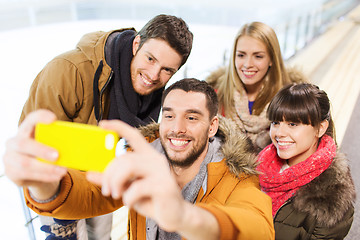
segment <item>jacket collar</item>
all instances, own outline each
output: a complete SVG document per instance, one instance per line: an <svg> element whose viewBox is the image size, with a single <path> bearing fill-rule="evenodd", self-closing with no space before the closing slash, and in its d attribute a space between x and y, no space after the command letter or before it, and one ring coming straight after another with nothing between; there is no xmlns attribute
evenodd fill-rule
<svg viewBox="0 0 360 240"><path fill-rule="evenodd" d="M127 30L131 30L135 31L135 28L124 28L107 32L99 31L85 34L80 40L76 46L86 57L88 59L92 62L94 69L98 68L100 61L103 61L102 73L105 77L99 79L99 91L102 89L109 77L112 71L110 65L106 62L105 55L105 45L110 35L114 33L119 33Z"/></svg>
<svg viewBox="0 0 360 240"><path fill-rule="evenodd" d="M346 212L353 206L355 199L355 189L348 165L348 161L344 155L338 152L329 168L308 184L300 188L296 193L293 199L292 199L294 207L297 211L304 212L308 214L318 221L327 224L328 226L332 226L341 220Z"/></svg>

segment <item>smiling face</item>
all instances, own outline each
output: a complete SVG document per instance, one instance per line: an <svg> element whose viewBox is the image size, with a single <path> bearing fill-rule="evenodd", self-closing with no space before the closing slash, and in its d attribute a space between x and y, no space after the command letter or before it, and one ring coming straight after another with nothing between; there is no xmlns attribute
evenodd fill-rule
<svg viewBox="0 0 360 240"><path fill-rule="evenodd" d="M327 121L322 122L319 128L316 128L309 124L295 123L288 122L284 121L275 121L271 123L270 130L270 136L273 143L277 149L277 153L280 158L288 161L289 165L291 166L301 162L305 160L313 154L317 149L319 138L324 134L326 130L328 125Z"/></svg>
<svg viewBox="0 0 360 240"><path fill-rule="evenodd" d="M235 65L237 73L242 82L247 90L259 92L261 88L264 78L270 66L272 65L270 56L266 47L264 43L252 37L246 36L241 36L238 40L236 46Z"/></svg>
<svg viewBox="0 0 360 240"><path fill-rule="evenodd" d="M136 36L133 42L133 52L134 56L131 65L131 78L133 87L136 92L141 95L147 95L156 90L164 87L169 80L176 72L180 66L182 59L181 55L176 52L166 41L159 39L150 39L145 42L139 50L140 36Z"/></svg>
<svg viewBox="0 0 360 240"><path fill-rule="evenodd" d="M210 120L209 112L206 106L206 98L204 94L199 92L186 92L176 88L169 93L164 100L162 113L162 117L160 125L160 140L170 163L174 166L185 167L189 167L196 161L202 161L206 156L209 138L215 135L217 128L218 120L216 116Z"/></svg>

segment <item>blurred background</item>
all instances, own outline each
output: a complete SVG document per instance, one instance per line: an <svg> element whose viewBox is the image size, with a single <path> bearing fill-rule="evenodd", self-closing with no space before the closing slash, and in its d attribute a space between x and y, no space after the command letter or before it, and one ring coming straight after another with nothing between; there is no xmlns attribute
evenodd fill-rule
<svg viewBox="0 0 360 240"><path fill-rule="evenodd" d="M126 27L134 27L138 30L150 19L156 15L162 13L179 16L186 21L194 35L194 43L192 52L187 62L168 84L188 76L203 79L214 69L227 63L235 34L245 22L261 21L273 27L277 33L284 59L290 64L299 64L297 58L319 39L340 23L348 21L347 15L360 4L360 0L254 0L250 1L240 0L200 0L174 0L170 1L156 0L149 1L143 0L124 1L120 0L104 0L100 1L88 0L0 0L0 63L1 73L0 102L2 111L0 129L0 156L4 154L6 140L16 133L18 120L32 81L47 62L60 53L74 48L81 36L87 32L102 30L106 31ZM45 239L44 235L40 232L38 218L30 223L26 223L34 214L23 209L20 190L5 177L3 165L1 160L0 172L0 239ZM353 226L348 238L356 239L359 230ZM352 107L340 139L345 135L347 126L354 108ZM317 80L324 72L311 73ZM333 50L330 45L325 51L332 52ZM353 96L355 105L358 93ZM341 44L340 39L334 48ZM338 38L346 39L346 35ZM329 62L324 68L330 67ZM31 215L26 218L26 212ZM335 32L336 37L341 33ZM324 55L324 59L330 56Z"/></svg>

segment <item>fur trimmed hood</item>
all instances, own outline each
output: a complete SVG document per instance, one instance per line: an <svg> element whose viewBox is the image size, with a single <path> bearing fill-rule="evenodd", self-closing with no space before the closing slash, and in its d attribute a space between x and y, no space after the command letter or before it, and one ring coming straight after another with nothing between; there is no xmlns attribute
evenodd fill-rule
<svg viewBox="0 0 360 240"><path fill-rule="evenodd" d="M257 173L256 168L257 164L256 157L255 153L250 141L246 136L236 129L235 125L232 121L221 116L217 116L219 117L219 128L215 136L219 137L222 143L221 150L223 154L230 172L238 177L239 177L243 174L252 175L256 175ZM159 137L159 123L152 123L145 126L139 127L139 129L143 135L151 141L152 141Z"/></svg>
<svg viewBox="0 0 360 240"><path fill-rule="evenodd" d="M226 67L222 66L224 67L220 67L214 71L210 73L210 74L205 80L209 85L216 89L218 88L218 86L219 78L220 78L224 75L226 71Z"/></svg>
<svg viewBox="0 0 360 240"><path fill-rule="evenodd" d="M351 208L352 208L356 197L355 189L348 165L348 161L343 153L338 153L337 154L329 168L312 181L298 190L292 200L294 208L298 211L306 213L323 223L327 223L327 227L331 227L343 219L345 213Z"/></svg>

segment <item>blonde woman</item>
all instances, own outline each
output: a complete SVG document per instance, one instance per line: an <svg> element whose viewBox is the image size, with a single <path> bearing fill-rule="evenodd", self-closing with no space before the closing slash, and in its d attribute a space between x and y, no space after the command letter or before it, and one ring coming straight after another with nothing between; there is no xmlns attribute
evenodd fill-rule
<svg viewBox="0 0 360 240"><path fill-rule="evenodd" d="M233 119L241 130L247 134L258 152L270 143L269 130L270 123L266 116L267 107L272 98L282 87L290 82L288 74L285 68L278 40L275 31L269 26L260 22L253 22L243 26L238 33L235 38L229 64L226 68L221 68L215 71L206 79L217 91L219 102L221 106L220 113L226 117Z"/></svg>

